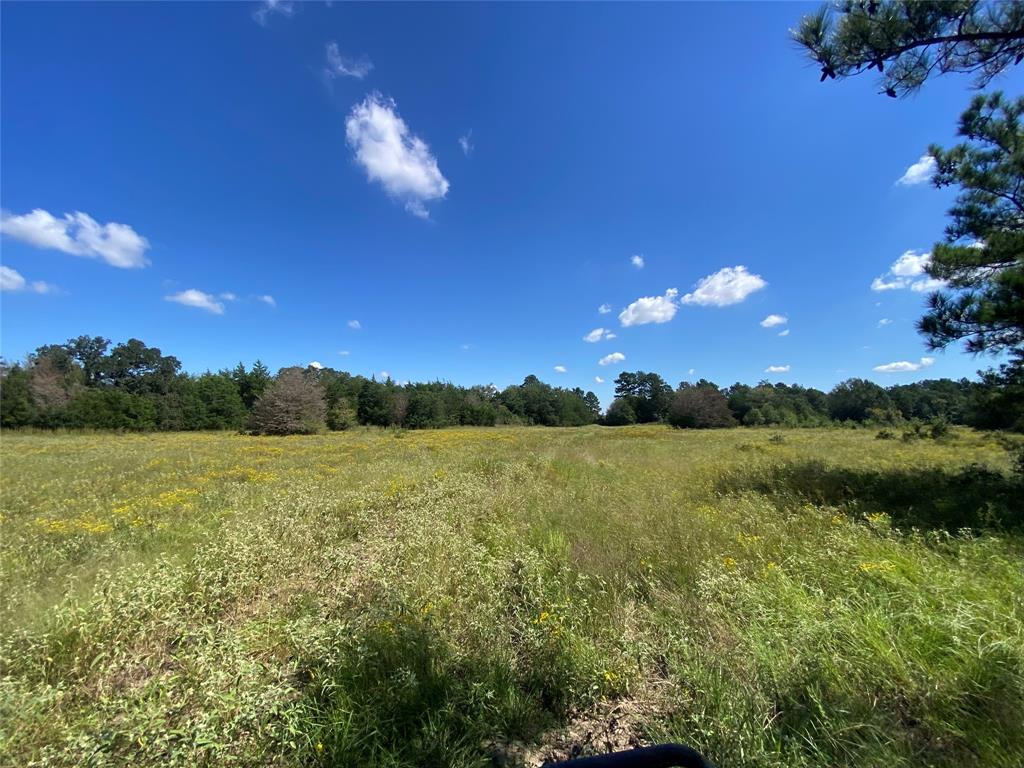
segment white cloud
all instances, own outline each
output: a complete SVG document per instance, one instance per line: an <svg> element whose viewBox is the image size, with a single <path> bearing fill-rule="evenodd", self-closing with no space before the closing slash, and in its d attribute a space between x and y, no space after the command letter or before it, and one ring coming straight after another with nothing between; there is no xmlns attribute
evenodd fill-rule
<svg viewBox="0 0 1024 768"><path fill-rule="evenodd" d="M871 290L878 292L908 288L913 291L920 292L936 290L945 286L946 282L926 276L926 271L931 261L931 253L919 253L915 250L908 250L893 262L886 274L875 278L871 284Z"/></svg>
<svg viewBox="0 0 1024 768"><path fill-rule="evenodd" d="M360 321L354 319L347 322L347 326L351 329L356 330L360 330L362 327Z"/></svg>
<svg viewBox="0 0 1024 768"><path fill-rule="evenodd" d="M934 358L930 357L923 357L917 362L903 361L899 361L873 367L874 371L882 373L892 373L913 372L925 367L931 366L934 362Z"/></svg>
<svg viewBox="0 0 1024 768"><path fill-rule="evenodd" d="M262 302L266 304L271 307L276 307L276 301L272 295L266 294L268 295L260 295L256 297L258 301Z"/></svg>
<svg viewBox="0 0 1024 768"><path fill-rule="evenodd" d="M883 327L889 325L893 322L891 319L885 318L883 318L878 321L878 327Z"/></svg>
<svg viewBox="0 0 1024 768"><path fill-rule="evenodd" d="M231 292L225 292L218 295L220 296L218 297L226 301L237 301L237 295Z"/></svg>
<svg viewBox="0 0 1024 768"><path fill-rule="evenodd" d="M388 371L384 370L378 374L381 379L386 381L390 379L391 375Z"/></svg>
<svg viewBox="0 0 1024 768"><path fill-rule="evenodd" d="M430 218L424 203L444 198L449 188L449 183L440 171L436 160L425 143L410 132L406 124L398 114L394 100L386 100L378 94L371 94L362 102L353 107L346 122L346 134L348 143L353 150L357 161L365 169L369 181L379 182L391 197L405 204L406 210L421 218Z"/></svg>
<svg viewBox="0 0 1024 768"><path fill-rule="evenodd" d="M760 322L760 325L765 328L769 328L785 324L789 321L787 317L776 314L770 314Z"/></svg>
<svg viewBox="0 0 1024 768"><path fill-rule="evenodd" d="M781 331L777 334L777 335L781 337L785 337L789 335L790 333L790 329L785 329Z"/></svg>
<svg viewBox="0 0 1024 768"><path fill-rule="evenodd" d="M0 266L0 291L7 292L17 292L26 291L41 294L53 293L57 290L55 286L42 281L27 281L20 273L13 269L5 266Z"/></svg>
<svg viewBox="0 0 1024 768"><path fill-rule="evenodd" d="M900 185L916 185L928 181L936 171L936 163L934 158L930 155L921 155L920 159L909 167L896 183Z"/></svg>
<svg viewBox="0 0 1024 768"><path fill-rule="evenodd" d="M645 265L645 261L642 255L633 255L630 261L633 266L638 269L643 269Z"/></svg>
<svg viewBox="0 0 1024 768"><path fill-rule="evenodd" d="M767 373L786 373L790 371L790 365L772 365L766 368L765 371Z"/></svg>
<svg viewBox="0 0 1024 768"><path fill-rule="evenodd" d="M341 350L337 353L341 356L346 357L350 355L350 351L348 350Z"/></svg>
<svg viewBox="0 0 1024 768"><path fill-rule="evenodd" d="M333 41L326 45L326 53L327 65L324 70L325 76L330 79L341 77L351 77L361 80L367 76L374 66L370 60L364 56L357 60L348 58L341 54L338 44Z"/></svg>
<svg viewBox="0 0 1024 768"><path fill-rule="evenodd" d="M676 301L678 290L674 288L667 290L664 296L652 297L641 297L626 307L619 315L620 324L624 327L654 323L664 323L672 320L678 309Z"/></svg>
<svg viewBox="0 0 1024 768"><path fill-rule="evenodd" d="M458 142L465 156L468 156L473 152L474 146L471 141L472 137L472 129L468 133L458 138Z"/></svg>
<svg viewBox="0 0 1024 768"><path fill-rule="evenodd" d="M695 368L690 368L688 371L688 375L692 377L695 373Z"/></svg>
<svg viewBox="0 0 1024 768"><path fill-rule="evenodd" d="M615 338L618 336L609 330L604 328L596 328L584 336L583 340L590 343L595 343L604 340L610 340Z"/></svg>
<svg viewBox="0 0 1024 768"><path fill-rule="evenodd" d="M601 314L609 314L612 310L612 306L606 303L598 306L598 312Z"/></svg>
<svg viewBox="0 0 1024 768"><path fill-rule="evenodd" d="M43 209L35 209L29 213L22 215L13 215L6 211L0 212L0 231L11 237L42 249L58 250L68 254L101 259L113 266L121 268L145 267L149 263L144 255L149 246L148 240L135 232L131 226L113 222L101 225L87 214L76 211L59 219Z"/></svg>
<svg viewBox="0 0 1024 768"><path fill-rule="evenodd" d="M602 377L598 376L595 376L594 379L595 383L599 384L603 384L605 381Z"/></svg>
<svg viewBox="0 0 1024 768"><path fill-rule="evenodd" d="M223 304L218 301L213 295L194 289L188 289L178 293L166 296L165 300L182 304L183 305L203 309L217 315L224 314L225 309Z"/></svg>
<svg viewBox="0 0 1024 768"><path fill-rule="evenodd" d="M567 371L566 367L562 365L555 365L553 369L556 372L562 374L566 373Z"/></svg>
<svg viewBox="0 0 1024 768"><path fill-rule="evenodd" d="M324 368L323 364L318 361L315 360L308 362L307 367L312 368L316 370L321 370Z"/></svg>
<svg viewBox="0 0 1024 768"><path fill-rule="evenodd" d="M625 359L625 355L619 352L615 352L601 358L598 362L599 365L604 366L624 361Z"/></svg>
<svg viewBox="0 0 1024 768"><path fill-rule="evenodd" d="M266 26L269 16L276 13L284 16L289 17L294 13L294 3L289 0L262 0L258 8L253 14L253 18L261 25Z"/></svg>
<svg viewBox="0 0 1024 768"><path fill-rule="evenodd" d="M745 266L727 267L701 279L696 285L694 291L683 296L682 303L706 306L726 306L741 302L749 295L767 286L767 282L761 276L749 273Z"/></svg>

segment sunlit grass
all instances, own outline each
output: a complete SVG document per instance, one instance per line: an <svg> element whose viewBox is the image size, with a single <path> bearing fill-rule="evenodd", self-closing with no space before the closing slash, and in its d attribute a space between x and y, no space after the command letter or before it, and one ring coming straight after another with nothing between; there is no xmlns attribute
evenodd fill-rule
<svg viewBox="0 0 1024 768"><path fill-rule="evenodd" d="M12 765L488 765L500 760L533 765L576 744L589 752L656 739L688 741L724 765L1020 765L1024 756L1024 620L1020 488L999 438L960 430L949 441L881 441L861 430L733 430L698 434L653 427L594 429L467 429L413 432L364 431L294 438L256 438L225 434L127 435L3 435L2 464L0 761Z"/></svg>

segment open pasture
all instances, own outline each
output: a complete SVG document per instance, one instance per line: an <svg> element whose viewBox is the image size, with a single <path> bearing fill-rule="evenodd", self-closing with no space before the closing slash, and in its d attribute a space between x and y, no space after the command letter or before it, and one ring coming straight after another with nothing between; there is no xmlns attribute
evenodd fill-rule
<svg viewBox="0 0 1024 768"><path fill-rule="evenodd" d="M999 438L964 430L945 441L882 441L871 430L735 430L699 432L651 428L497 428L402 432L360 430L312 437L256 438L224 433L135 435L6 433L1 444L3 481L0 551L0 763L7 765L122 765L441 766L538 765L546 758L658 740L689 742L723 766L1019 766L1024 760L1024 587L1021 487Z"/></svg>

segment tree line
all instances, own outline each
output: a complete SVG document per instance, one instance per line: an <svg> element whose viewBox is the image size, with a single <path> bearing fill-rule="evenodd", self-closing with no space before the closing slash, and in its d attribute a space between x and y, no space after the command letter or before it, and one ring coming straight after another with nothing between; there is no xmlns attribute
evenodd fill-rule
<svg viewBox="0 0 1024 768"><path fill-rule="evenodd" d="M183 431L231 429L267 434L310 433L362 425L416 429L462 426L526 425L567 426L666 423L683 429L773 425L787 427L939 421L982 428L1024 430L1024 367L1019 360L983 374L979 381L939 379L884 388L866 379L848 379L829 391L766 381L753 385L738 383L723 388L705 379L672 387L657 372L622 372L615 380L615 399L604 414L594 392L552 386L533 376L500 390L491 385L465 387L442 381L399 384L324 367L287 367L273 374L261 363L197 375L182 373L180 360L136 339L114 345L102 337L82 336L64 343L41 346L22 363L0 367L0 427Z"/></svg>

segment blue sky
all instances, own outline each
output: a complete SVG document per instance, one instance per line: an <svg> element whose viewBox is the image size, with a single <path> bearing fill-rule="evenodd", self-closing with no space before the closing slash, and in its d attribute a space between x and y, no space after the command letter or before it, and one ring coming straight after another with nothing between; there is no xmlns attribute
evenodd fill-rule
<svg viewBox="0 0 1024 768"><path fill-rule="evenodd" d="M807 6L791 4L505 5L177 3L3 4L0 180L3 226L2 354L17 360L37 346L83 334L142 338L199 372L262 358L271 368L314 361L353 372L504 386L532 372L553 383L595 390L607 405L619 370L658 370L672 383L702 376L723 384L767 378L826 388L851 375L888 383L968 374L990 363L958 351L929 354L912 326L924 303L922 256L941 235L952 193L900 181L932 142L952 144L957 118L971 97L967 78L942 77L908 100L885 99L870 78L823 84L786 36ZM1014 71L994 85L1018 93L1022 75ZM729 48L714 32L729 28ZM927 178L920 165L906 179ZM787 322L762 327L771 314Z"/></svg>

